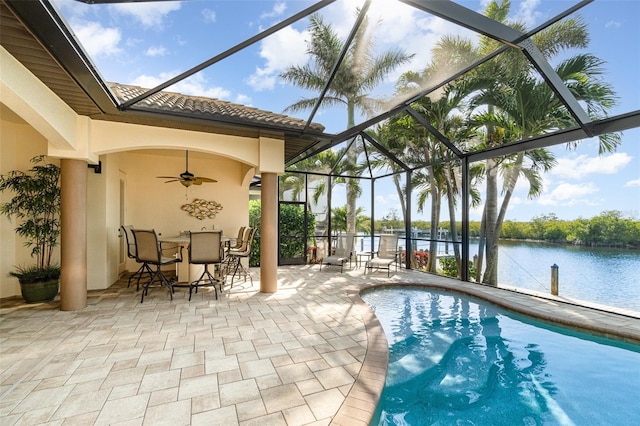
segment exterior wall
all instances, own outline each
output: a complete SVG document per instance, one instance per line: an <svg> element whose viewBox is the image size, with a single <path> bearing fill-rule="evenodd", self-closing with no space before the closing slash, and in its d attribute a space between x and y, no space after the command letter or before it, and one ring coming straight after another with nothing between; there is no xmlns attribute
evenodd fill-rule
<svg viewBox="0 0 640 426"><path fill-rule="evenodd" d="M0 90L2 103L11 109L47 139L50 144L59 149L73 149L78 146L76 138L78 127L77 116L74 111L1 46L0 47Z"/></svg>
<svg viewBox="0 0 640 426"><path fill-rule="evenodd" d="M90 141L91 151L99 154L140 149L174 149L181 148L204 152L211 152L221 156L233 159L252 165L257 165L260 158L259 148L259 141L254 138L196 132L177 129L156 127L117 122L91 121L88 126L88 137ZM270 149L280 148L272 144ZM282 144L282 153L285 148ZM283 163L283 156L280 157Z"/></svg>
<svg viewBox="0 0 640 426"><path fill-rule="evenodd" d="M117 280L117 274L113 270L114 266L109 257L109 243L108 232L110 219L113 214L111 207L113 203L108 192L109 182L107 173L97 174L87 167L87 290L104 289Z"/></svg>
<svg viewBox="0 0 640 426"><path fill-rule="evenodd" d="M260 155L259 168L261 173L265 173L270 172L278 174L284 173L284 140L267 137L260 137Z"/></svg>
<svg viewBox="0 0 640 426"><path fill-rule="evenodd" d="M46 153L47 141L38 133L10 111L3 108L0 121L0 174L5 174L12 170L28 170L32 165L30 159L37 155ZM5 216L0 216L0 298L12 296L20 293L18 279L7 275L18 265L28 265L34 261L30 256L31 248L24 248L24 240L15 234L16 220L11 221ZM6 193L0 193L0 202L7 202L12 198L12 194ZM60 252L56 252L54 261L58 261ZM57 163L55 159L50 160Z"/></svg>
<svg viewBox="0 0 640 426"><path fill-rule="evenodd" d="M207 183L187 188L177 182L165 183L166 179L159 179L155 176L177 176L185 170L185 151L147 151L141 150L131 152L118 154L120 168L126 175L126 201L125 224L144 229L155 229L157 233L167 236L175 235L184 230L199 230L204 227L222 229L224 235L235 236L240 225L248 225L248 187L242 184L241 176L242 164L235 161L216 156L201 158L189 155L189 170L194 174L217 179L217 183ZM214 219L199 220L189 215L181 209L182 205L193 202L194 198L219 202L224 207ZM134 261L128 260L127 269L132 272L137 269Z"/></svg>

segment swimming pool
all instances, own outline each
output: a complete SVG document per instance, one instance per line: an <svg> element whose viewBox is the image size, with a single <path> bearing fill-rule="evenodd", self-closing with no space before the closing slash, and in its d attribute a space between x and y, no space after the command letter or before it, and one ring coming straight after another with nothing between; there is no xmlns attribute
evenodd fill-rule
<svg viewBox="0 0 640 426"><path fill-rule="evenodd" d="M640 425L640 346L592 336L549 325L495 306L489 302L455 293L416 287L385 288L365 290L360 296L373 309L383 328L389 344L389 363L384 390L371 425L579 425Z"/></svg>

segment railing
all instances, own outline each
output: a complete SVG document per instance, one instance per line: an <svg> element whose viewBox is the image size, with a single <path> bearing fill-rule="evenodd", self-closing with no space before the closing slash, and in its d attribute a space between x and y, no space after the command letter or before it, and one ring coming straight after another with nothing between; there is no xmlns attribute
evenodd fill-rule
<svg viewBox="0 0 640 426"><path fill-rule="evenodd" d="M447 257L452 257L454 254L454 245L462 243L443 239L415 238L411 236L410 241L413 253L419 252L424 253L429 252L432 240L437 243L436 255L438 258ZM320 259L328 254L329 246L328 237L325 235L315 235L309 245L309 251L308 262L311 263ZM380 233L373 235L373 245L372 242L372 235L367 233L356 233L355 250L356 253L363 252L377 251ZM398 246L398 252L404 252L406 244L406 233L395 232L399 235Z"/></svg>

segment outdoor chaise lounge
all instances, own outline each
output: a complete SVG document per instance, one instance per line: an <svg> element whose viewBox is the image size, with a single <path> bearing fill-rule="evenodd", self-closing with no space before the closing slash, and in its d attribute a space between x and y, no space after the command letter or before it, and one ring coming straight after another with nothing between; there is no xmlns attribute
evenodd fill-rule
<svg viewBox="0 0 640 426"><path fill-rule="evenodd" d="M340 265L341 271L342 273L344 264L348 260L351 266L351 262L353 251L355 235L352 233L339 234L335 239L335 247L332 255L324 257L320 263L320 270L322 269L322 265Z"/></svg>
<svg viewBox="0 0 640 426"><path fill-rule="evenodd" d="M379 240L379 245L377 255L368 260L365 266L365 272L372 270L373 268L380 269L386 269L388 272L388 276L390 276L391 263L395 263L397 272L397 256L398 234L381 234Z"/></svg>

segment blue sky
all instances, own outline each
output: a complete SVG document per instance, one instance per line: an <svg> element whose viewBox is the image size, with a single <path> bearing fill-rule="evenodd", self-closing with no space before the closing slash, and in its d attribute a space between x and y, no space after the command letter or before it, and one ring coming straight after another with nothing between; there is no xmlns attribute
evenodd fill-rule
<svg viewBox="0 0 640 426"><path fill-rule="evenodd" d="M97 6L66 0L55 0L56 5L106 81L152 87L216 55L309 6L312 2L300 0L286 1L204 1L139 3ZM552 147L559 165L544 177L544 194L533 200L527 199L525 185L519 185L511 202L507 220L528 220L538 215L553 213L563 219L594 216L605 210L620 210L627 216L640 218L640 128L623 134L623 143L615 153L599 156L596 140L581 141L578 149L571 151L562 146ZM224 60L169 89L182 93L222 99L280 113L289 105L307 94L282 82L277 76L289 65L305 63L306 21L302 21ZM617 91L619 102L611 115L640 109L640 27L640 0L597 0L578 11L590 28L591 42L586 51L606 61L604 78ZM458 34L471 37L469 32L438 18L427 16L397 2L375 0L369 14L382 20L375 34L376 46L382 49L400 47L415 55L410 63L394 71L378 89L377 96L391 96L396 78L406 70L421 70L430 59L430 47L445 34ZM521 20L531 29L578 1L525 0L512 2L510 18ZM346 36L354 19L356 7L363 1L341 0L320 11L342 37ZM376 217L381 217L393 209L400 211L394 189L389 185L378 185L376 189ZM331 111L321 111L313 118L333 133L345 129L346 111L336 109ZM479 11L484 9L485 1L470 0L458 2L467 7ZM427 219L429 214L414 212L413 219ZM472 221L480 218L481 211L471 211ZM309 114L289 114L306 119ZM368 210L368 200L362 206Z"/></svg>

